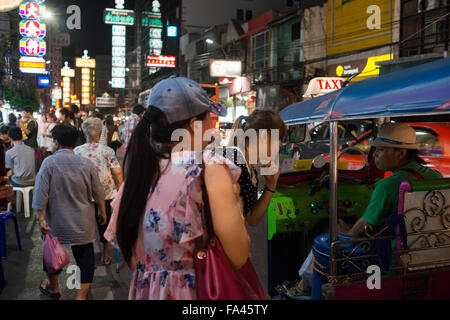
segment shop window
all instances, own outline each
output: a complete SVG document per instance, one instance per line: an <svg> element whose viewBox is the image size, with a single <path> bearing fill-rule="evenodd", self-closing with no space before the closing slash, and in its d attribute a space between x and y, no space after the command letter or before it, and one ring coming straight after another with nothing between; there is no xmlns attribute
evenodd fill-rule
<svg viewBox="0 0 450 320"><path fill-rule="evenodd" d="M414 127L416 134L416 141L422 145L419 149L419 153L421 156L438 157L442 157L443 155L442 147L441 147L438 136L433 130L427 128L419 127Z"/></svg>
<svg viewBox="0 0 450 320"><path fill-rule="evenodd" d="M293 7L293 0L287 0L286 2L286 6L291 7Z"/></svg>
<svg viewBox="0 0 450 320"><path fill-rule="evenodd" d="M299 40L300 38L300 22L292 24L291 31L291 39L292 41Z"/></svg>
<svg viewBox="0 0 450 320"><path fill-rule="evenodd" d="M242 9L237 9L237 20L239 21L243 21L244 19L244 10Z"/></svg>
<svg viewBox="0 0 450 320"><path fill-rule="evenodd" d="M246 21L248 21L252 19L253 15L252 10L246 10Z"/></svg>
<svg viewBox="0 0 450 320"><path fill-rule="evenodd" d="M252 58L252 70L258 70L263 69L268 67L269 63L269 32L267 31L260 34L256 35L252 37L252 52L251 50Z"/></svg>
<svg viewBox="0 0 450 320"><path fill-rule="evenodd" d="M207 51L206 48L206 44L205 40L201 40L196 42L196 53L198 54L202 54L206 52Z"/></svg>
<svg viewBox="0 0 450 320"><path fill-rule="evenodd" d="M419 12L418 5L419 4L417 0L409 0L407 1L403 1L402 4L402 16L405 17L406 17L417 14Z"/></svg>

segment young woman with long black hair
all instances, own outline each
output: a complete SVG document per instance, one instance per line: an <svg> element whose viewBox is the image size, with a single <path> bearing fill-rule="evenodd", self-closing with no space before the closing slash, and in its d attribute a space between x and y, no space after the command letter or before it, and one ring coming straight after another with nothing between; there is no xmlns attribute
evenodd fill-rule
<svg viewBox="0 0 450 320"><path fill-rule="evenodd" d="M202 152L209 142L203 142L201 150L194 150L194 131L199 130L201 134L213 127L210 111L224 116L223 108L210 102L206 93L196 82L183 78L172 77L158 83L153 89L148 104L148 108L132 135L124 161L125 181L113 203L113 215L105 236L110 241L116 241L127 263L134 272L128 299L196 299L196 285L193 261L196 240L203 236L202 213L203 204L202 195L202 167L197 164L196 156L201 156L205 167L204 179L212 216L214 231L234 268L238 269L244 265L248 259L250 242L242 212L242 203L239 199L239 188L237 183L241 170L231 162L209 151ZM174 147L179 143L172 141L172 135L176 129L183 129L186 134L183 139L192 139L189 150L175 151Z"/></svg>

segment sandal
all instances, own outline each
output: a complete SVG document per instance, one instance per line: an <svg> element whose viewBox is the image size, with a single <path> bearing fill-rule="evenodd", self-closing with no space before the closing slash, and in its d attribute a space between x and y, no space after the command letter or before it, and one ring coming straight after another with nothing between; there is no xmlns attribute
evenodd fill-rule
<svg viewBox="0 0 450 320"><path fill-rule="evenodd" d="M102 265L110 265L112 261L112 258L108 256L106 260L107 261L103 260Z"/></svg>
<svg viewBox="0 0 450 320"><path fill-rule="evenodd" d="M51 284L49 283L47 283L47 285L44 289L43 285L45 280L43 280L40 285L39 288L41 292L42 293L49 298L57 300L58 299L62 296L61 295L58 291L58 293L53 292L53 288Z"/></svg>

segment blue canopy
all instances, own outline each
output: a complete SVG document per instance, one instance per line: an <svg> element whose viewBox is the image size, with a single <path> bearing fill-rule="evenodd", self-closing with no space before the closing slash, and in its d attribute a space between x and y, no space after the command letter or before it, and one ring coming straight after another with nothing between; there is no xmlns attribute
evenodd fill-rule
<svg viewBox="0 0 450 320"><path fill-rule="evenodd" d="M280 114L284 121L288 124L304 123L312 121L322 121L326 120L387 117L405 116L450 113L450 57L375 78L361 81L320 97L294 104L282 110Z"/></svg>

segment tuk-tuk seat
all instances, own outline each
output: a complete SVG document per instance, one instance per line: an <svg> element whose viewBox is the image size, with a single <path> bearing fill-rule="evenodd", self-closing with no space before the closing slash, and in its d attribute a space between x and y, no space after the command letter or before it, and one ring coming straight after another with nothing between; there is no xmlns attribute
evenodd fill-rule
<svg viewBox="0 0 450 320"><path fill-rule="evenodd" d="M407 240L408 248L407 252L401 252L396 255L397 261L397 265L407 269L407 271L415 271L450 266L450 179L436 179L434 180L415 180L410 182L406 181L402 182L399 190L398 213L404 215L407 235ZM402 248L399 237L397 237L396 248L399 252Z"/></svg>

